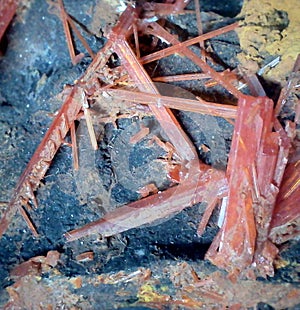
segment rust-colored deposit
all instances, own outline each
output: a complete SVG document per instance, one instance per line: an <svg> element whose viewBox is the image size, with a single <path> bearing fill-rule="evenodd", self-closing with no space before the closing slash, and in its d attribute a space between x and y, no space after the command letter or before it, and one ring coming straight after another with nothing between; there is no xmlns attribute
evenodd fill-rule
<svg viewBox="0 0 300 310"><path fill-rule="evenodd" d="M149 190L142 199L120 207L106 214L98 220L64 233L65 242L69 242L94 234L108 237L171 215L202 201L207 203L207 208L197 233L202 233L215 206L222 200L225 213L220 230L205 257L218 267L226 270L235 278L241 274L251 278L272 276L274 272L273 262L278 252L277 244L299 236L300 203L299 134L296 129L299 124L299 103L300 57L296 58L294 69L274 109L274 102L265 96L259 81L253 76L238 77L237 71L217 72L201 57L192 51L189 46L236 29L239 25L235 23L206 34L201 33L201 22L198 17L199 36L185 42L180 41L152 17L182 12L189 1L177 0L174 5L169 2L151 5L147 1L144 5L135 7L129 4L108 36L105 46L95 56L76 30L75 21L67 14L61 1L50 1L62 21L73 65L81 60L82 54L75 55L70 32L71 28L94 59L82 76L65 93L66 99L27 166L16 187L11 201L0 222L0 237L4 234L17 212L22 214L37 239L39 230L27 215L26 208L30 205L38 207L34 193L38 188L66 135L71 132L74 167L78 169L78 164L75 124L84 114L93 148L97 149L97 141L93 127L93 119L90 110L95 102L104 102L115 97L129 106L135 105L144 106L158 121L168 138L169 147L173 148L170 160L176 160L176 169L170 167L170 175L176 171L176 181L166 191ZM175 53L190 59L199 69L198 73L176 77L171 79L207 78L225 88L237 100L237 106L199 100L175 98L162 95L145 69L144 65ZM180 125L172 109L183 110L222 117L234 123L234 130L226 172L202 163L191 140ZM178 302L165 294L157 295L152 287L143 286L138 297L148 303L152 297L152 303L171 303L196 309L204 302L197 298L202 294L221 304L235 306L235 300L230 300L220 292L225 289L232 290L232 297L240 291L238 284L230 284L224 276L218 273L209 280L186 285ZM169 43L169 47L141 57L139 37L146 34ZM280 120L281 110L288 104L292 108L294 118ZM241 282L250 291L260 291L258 282ZM28 265L24 265L21 269L30 270L45 263L31 260ZM251 95L244 95L238 87L240 80L251 90ZM107 65L113 53L121 63L114 68ZM77 257L78 261L93 260L93 253L89 252L81 257ZM299 292L295 291L292 295L299 297ZM141 135L147 135L147 129ZM245 301L245 307L251 305ZM136 136L134 142L140 139Z"/></svg>

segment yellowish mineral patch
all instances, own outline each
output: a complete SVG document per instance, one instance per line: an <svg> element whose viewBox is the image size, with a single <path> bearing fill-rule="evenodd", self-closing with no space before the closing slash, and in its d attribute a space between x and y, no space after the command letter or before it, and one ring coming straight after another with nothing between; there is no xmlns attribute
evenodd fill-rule
<svg viewBox="0 0 300 310"><path fill-rule="evenodd" d="M269 61L273 59L277 56L281 57L279 64L273 68L268 70L263 74L264 78L284 84L293 67L293 65L300 51L300 4L299 0L245 0L241 13L239 15L243 20L238 31L241 47L243 51L239 56L240 63L250 70L255 71L255 66L250 65L253 61L257 63L260 68Z"/></svg>

